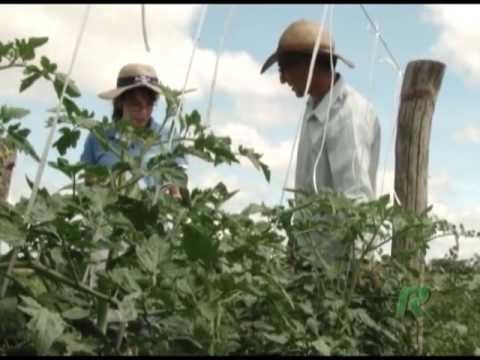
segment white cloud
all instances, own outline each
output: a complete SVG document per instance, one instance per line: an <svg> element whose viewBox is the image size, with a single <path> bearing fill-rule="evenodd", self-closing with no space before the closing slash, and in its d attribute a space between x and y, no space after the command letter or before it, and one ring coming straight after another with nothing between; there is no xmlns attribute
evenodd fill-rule
<svg viewBox="0 0 480 360"><path fill-rule="evenodd" d="M460 144L480 144L480 127L472 124L468 124L468 125L462 128L457 130L453 133L453 137L454 141Z"/></svg>
<svg viewBox="0 0 480 360"><path fill-rule="evenodd" d="M199 5L148 5L146 22L151 53L146 52L142 35L139 5L109 5L92 5L84 36L75 63L72 77L76 79L81 89L95 94L114 86L119 69L125 64L131 62L140 62L152 64L156 69L161 80L170 85L179 88L184 84L193 44L192 34L198 20ZM59 64L59 68L66 72L70 63L85 7L84 5L1 5L0 20L1 25L0 34L1 39L11 39L30 36L49 36L49 42L38 53L47 55L51 60ZM259 72L260 66L246 51L224 53L221 59L217 82L218 91L224 91L230 93L254 94L261 97L271 97L282 93L273 74L261 76ZM201 41L196 53L188 85L199 89L190 97L198 97L206 94L209 89L215 62L215 50L202 48ZM20 71L12 71L1 74L3 82L18 83ZM45 89L40 86L31 96L45 97ZM6 87L1 90L2 94L13 95L16 91Z"/></svg>
<svg viewBox="0 0 480 360"><path fill-rule="evenodd" d="M195 176L191 178L189 185L190 189L197 188L203 189L212 187L221 182L226 186L229 191L239 190L232 198L227 201L223 207L226 211L233 212L237 212L242 210L251 203L260 203L265 200L271 190L270 186L264 182L254 182L242 175L242 170L237 168L228 168L222 167L213 169L209 166L204 165L195 170Z"/></svg>
<svg viewBox="0 0 480 360"><path fill-rule="evenodd" d="M450 4L446 5L426 5L427 13L425 18L429 21L439 26L440 30L439 38L432 48L433 53L440 58L452 64L455 69L464 75L467 82L471 84L480 84L480 47L476 45L480 43L480 28L478 25L478 19L480 16L480 5L476 4Z"/></svg>

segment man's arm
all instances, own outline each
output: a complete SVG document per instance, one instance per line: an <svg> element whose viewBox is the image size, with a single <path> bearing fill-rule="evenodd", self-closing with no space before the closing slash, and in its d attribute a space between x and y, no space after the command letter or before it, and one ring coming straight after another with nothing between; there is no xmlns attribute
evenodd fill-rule
<svg viewBox="0 0 480 360"><path fill-rule="evenodd" d="M94 147L94 137L92 133L89 133L86 140L85 140L83 152L80 159L83 163L91 164L95 164ZM95 176L85 173L85 183L88 187L95 184L97 180Z"/></svg>
<svg viewBox="0 0 480 360"><path fill-rule="evenodd" d="M372 187L373 185L374 196L378 191L376 182L380 158L381 129L380 124L378 119L375 115L371 115L375 118L374 125L374 135L372 143L372 154L369 171L370 178L373 182Z"/></svg>

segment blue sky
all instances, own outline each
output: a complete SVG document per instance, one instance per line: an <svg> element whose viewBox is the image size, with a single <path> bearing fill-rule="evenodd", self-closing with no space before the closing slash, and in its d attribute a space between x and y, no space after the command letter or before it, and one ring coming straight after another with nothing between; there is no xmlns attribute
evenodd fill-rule
<svg viewBox="0 0 480 360"><path fill-rule="evenodd" d="M476 185L480 170L470 165L480 142L477 105L480 93L480 31L476 21L480 16L480 5L365 5L403 70L410 60L431 59L443 61L447 67L433 119L430 154L429 200L438 214L476 228L480 215L480 192ZM214 131L232 137L233 141L254 147L265 154L265 161L272 166L272 181L268 185L261 175L247 164L230 168L210 168L196 161L191 162L190 170L191 186L210 186L220 180L241 192L226 207L236 211L251 202L278 203L296 127L303 112L304 99L296 99L286 86L279 85L276 66L262 77L259 72L261 65L275 48L280 34L289 23L302 18L321 21L324 5L260 5L248 4L235 7L220 63L211 122ZM180 88L184 82L201 5L147 5L147 24L151 53L146 52L141 34L140 5L108 5L92 5L85 33L73 71L73 77L82 91L81 105L95 111L99 118L110 113L112 105L96 97L96 93L113 87L119 68L128 62L142 62L154 65L164 83ZM393 187L393 152L392 134L396 113L394 106L397 75L395 70L382 60L388 56L380 45L373 63L373 82L369 83L375 36L358 4L339 4L334 6L331 30L336 43L337 51L355 63L355 70L341 65L337 68L349 83L373 103L382 125L381 163L378 175L380 185L386 172L386 193ZM45 54L65 71L71 60L85 5L2 5L0 9L0 37L3 41L26 36L50 36L50 42L40 54ZM225 17L230 5L209 5L188 86L198 88L197 92L184 98L186 110L198 109L201 113L205 113L218 43L223 30ZM0 73L1 88L0 93L3 103L22 105L33 111L25 121L33 130L32 142L39 153L43 147L47 132L45 127L46 109L56 106L55 93L45 84L40 84L20 96L16 94L21 76L14 70ZM10 201L16 201L22 195L29 194L23 176L34 177L37 164L21 156L15 170ZM60 188L67 181L53 171L47 169L42 184L52 190ZM452 243L452 239L441 239L434 243L427 257L442 256ZM465 240L460 247L461 257L467 257L480 250L477 240ZM71 160L77 160L86 134L82 134L80 147L67 155ZM163 104L159 103L155 113L158 119L163 116ZM50 158L55 158L55 151L51 151ZM384 162L387 151L390 157Z"/></svg>

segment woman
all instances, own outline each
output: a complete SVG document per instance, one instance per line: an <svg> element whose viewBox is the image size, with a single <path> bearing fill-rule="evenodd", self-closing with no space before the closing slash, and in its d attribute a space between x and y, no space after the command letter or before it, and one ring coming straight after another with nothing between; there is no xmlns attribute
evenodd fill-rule
<svg viewBox="0 0 480 360"><path fill-rule="evenodd" d="M162 142L168 141L168 132L166 129L162 131L159 124L153 121L152 116L153 109L158 99L158 95L163 93L158 85L158 77L152 66L140 64L126 64L120 71L117 78L117 87L113 89L99 94L100 99L113 100L113 120L117 121L123 118L128 118L132 122L132 126L136 128L149 128L158 133ZM81 157L81 161L89 164L100 165L111 167L120 160L112 151L105 151L98 140L93 133L90 133L86 140L83 153ZM145 156L145 160L159 154L161 150L160 145L151 147ZM141 144L133 144L128 150L130 155L134 156L139 154L141 150ZM178 187L171 185L167 186L169 192L172 196L179 197L180 195ZM146 176L143 180L145 186L154 186L156 185L152 178ZM117 140L117 136L115 132L107 134L113 146ZM186 162L184 158L177 158L177 164L182 167L186 168ZM92 183L92 179L87 179L86 184Z"/></svg>

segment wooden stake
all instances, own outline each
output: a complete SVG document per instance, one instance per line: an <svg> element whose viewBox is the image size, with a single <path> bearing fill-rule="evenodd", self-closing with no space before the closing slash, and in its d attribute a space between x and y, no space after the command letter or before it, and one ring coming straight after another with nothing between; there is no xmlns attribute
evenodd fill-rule
<svg viewBox="0 0 480 360"><path fill-rule="evenodd" d="M402 86L400 107L398 117L395 157L395 190L403 208L419 214L426 210L428 202L428 172L429 148L432 119L438 94L440 89L446 66L442 63L429 60L417 60L409 63L406 70ZM392 256L402 259L401 253L414 249L413 239L398 237L394 237L392 243ZM424 254L417 253L409 259L408 264L414 267L419 273L419 286L423 286L424 276ZM423 351L423 319L419 318L416 322L416 337L413 333L411 338L416 340L417 354L421 355Z"/></svg>

